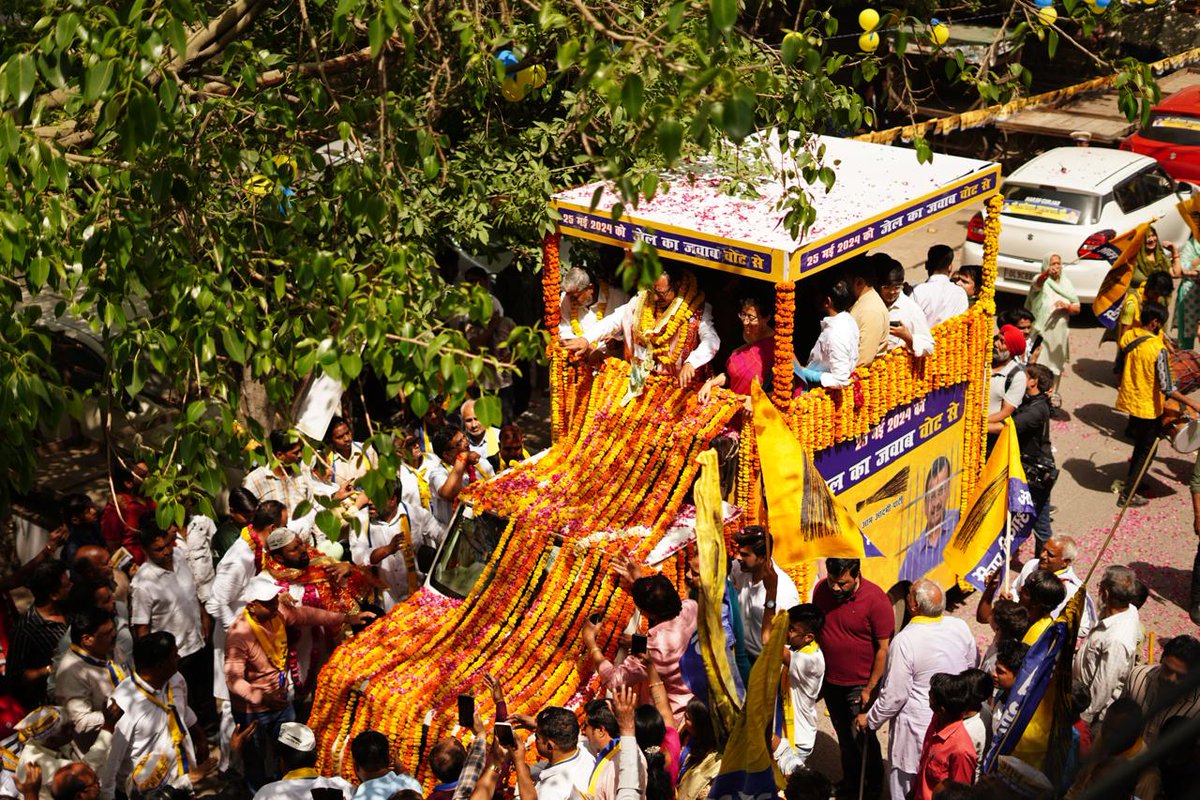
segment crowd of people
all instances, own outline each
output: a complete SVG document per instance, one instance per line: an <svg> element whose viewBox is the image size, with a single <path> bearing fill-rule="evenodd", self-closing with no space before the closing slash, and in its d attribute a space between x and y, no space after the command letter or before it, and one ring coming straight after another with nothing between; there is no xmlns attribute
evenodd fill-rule
<svg viewBox="0 0 1200 800"><path fill-rule="evenodd" d="M250 468L219 520L191 513L181 525L160 526L142 487L150 466L132 459L112 464L112 497L101 510L84 494L65 498L63 521L43 550L0 584L33 595L27 611L4 618L0 734L16 734L11 769L0 770L0 798L71 800L181 796L212 784L241 787L258 800L349 797L371 800L484 800L513 784L521 797L543 800L701 800L721 773L724 733L714 716L698 642L699 559L691 552L684 598L666 577L624 558L616 572L647 625L643 651L615 662L597 643L600 619L583 624L584 653L605 692L576 711L550 706L531 716L508 711L501 686L488 678L498 718L475 720L469 745L450 737L431 746L426 767L439 781L429 792L411 776L417 764L396 764L384 732L361 731L347 747L359 784L316 774L318 733L303 725L321 666L341 639L419 591L465 488L529 458L519 426L483 426L472 399L452 410L440 397L395 432L402 463L379 506L361 488L380 460L338 416L317 444L285 428L269 434L267 462ZM778 711L765 743L794 800L834 798L1067 797L1108 780L1112 769L1200 715L1200 641L1184 634L1167 641L1157 664L1142 664L1145 633L1137 614L1148 592L1129 567L1109 565L1083 607L1073 668L1070 743L1055 745L1055 693L1047 692L1022 734L988 772L982 768L1029 653L1083 583L1073 569L1076 542L1052 530L1051 492L1058 474L1049 434L1061 377L1070 361L1066 322L1081 306L1057 256L1050 256L1032 286L1027 306L1001 315L995 335L986 424L990 441L1012 420L1034 507L1035 556L1009 582L994 572L975 613L995 634L983 653L965 622L945 613L949 593L917 569L888 591L863 577L858 560L828 558L808 598L772 559L772 535L751 525L736 534L723 607L729 667L740 691L768 649L776 615L787 616ZM722 346L713 309L690 272L670 265L649 289L632 296L578 266L563 275L559 337L580 359L625 358L631 363L630 393L650 374L668 375L706 402L722 387L748 397L755 380L770 389L774 359L774 300L749 293L735 305L743 340L716 369ZM805 358L794 361L797 390L852 387L857 368L900 346L920 358L934 352L933 328L971 307L983 279L976 266L953 270L953 250L940 244L928 252L926 281L909 287L901 264L884 253L853 260L798 294L820 318ZM1185 268L1148 245L1118 332L1118 409L1129 414L1134 451L1120 501L1131 505L1170 400L1200 410L1174 380L1164 331L1174 277L1200 278L1200 254ZM1194 780L1197 761L1188 741L1118 787L1111 796L1165 797ZM835 730L842 779L834 786L813 764L822 712ZM933 536L938 553L958 516L947 516ZM1179 294L1177 319L1195 313L1196 297ZM1193 486L1200 532L1200 477ZM888 726L886 756L876 732ZM320 517L332 514L336 536ZM531 744L543 762L525 757Z"/></svg>

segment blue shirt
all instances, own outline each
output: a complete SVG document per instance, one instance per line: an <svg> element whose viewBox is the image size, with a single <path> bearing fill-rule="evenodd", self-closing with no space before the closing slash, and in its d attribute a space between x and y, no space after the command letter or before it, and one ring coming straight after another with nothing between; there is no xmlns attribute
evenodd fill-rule
<svg viewBox="0 0 1200 800"><path fill-rule="evenodd" d="M422 786L416 779L406 774L399 775L394 772L390 772L382 776L365 781L358 787L353 796L353 800L388 800L395 792L403 790L413 790L422 793Z"/></svg>

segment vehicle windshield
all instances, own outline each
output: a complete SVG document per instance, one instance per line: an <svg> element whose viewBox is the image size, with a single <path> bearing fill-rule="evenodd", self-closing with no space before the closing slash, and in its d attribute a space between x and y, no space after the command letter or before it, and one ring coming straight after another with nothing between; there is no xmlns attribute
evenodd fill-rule
<svg viewBox="0 0 1200 800"><path fill-rule="evenodd" d="M1015 184L1006 184L1002 191L1004 198L1002 214L1012 217L1059 224L1078 225L1093 222L1097 215L1098 198L1093 195L1080 194L1046 186L1027 186Z"/></svg>
<svg viewBox="0 0 1200 800"><path fill-rule="evenodd" d="M477 516L469 506L462 504L454 517L444 543L431 572L431 583L441 594L461 599L467 596L491 559L508 522L493 514L485 512Z"/></svg>
<svg viewBox="0 0 1200 800"><path fill-rule="evenodd" d="M1200 146L1200 117L1174 113L1155 114L1147 125L1140 132L1144 138L1171 144L1190 146Z"/></svg>

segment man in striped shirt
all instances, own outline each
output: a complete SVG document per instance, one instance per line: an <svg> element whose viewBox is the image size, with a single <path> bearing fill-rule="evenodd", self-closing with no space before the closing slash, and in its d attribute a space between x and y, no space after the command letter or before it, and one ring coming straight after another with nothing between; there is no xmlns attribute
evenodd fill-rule
<svg viewBox="0 0 1200 800"><path fill-rule="evenodd" d="M1147 718L1143 735L1146 745L1153 744L1165 722L1173 718L1193 719L1200 715L1200 686L1196 683L1200 674L1200 640L1188 635L1179 635L1165 644L1159 664L1135 667L1130 673L1124 694L1139 704Z"/></svg>

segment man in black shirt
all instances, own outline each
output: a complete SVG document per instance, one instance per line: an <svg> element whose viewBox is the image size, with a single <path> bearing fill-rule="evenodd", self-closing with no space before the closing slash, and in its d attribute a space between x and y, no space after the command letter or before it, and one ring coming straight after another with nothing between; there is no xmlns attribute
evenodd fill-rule
<svg viewBox="0 0 1200 800"><path fill-rule="evenodd" d="M1049 428L1054 375L1045 365L1033 364L1025 368L1027 381L1025 398L1012 416L1026 478L1035 512L1034 526L1035 544L1035 557L1040 553L1046 541L1052 536L1050 508L1050 493L1058 474L1050 441Z"/></svg>
<svg viewBox="0 0 1200 800"><path fill-rule="evenodd" d="M47 680L53 669L52 660L58 644L67 631L67 623L64 615L66 602L72 585L66 565L60 560L42 562L30 575L28 586L33 595L33 605L18 621L10 640L10 651L7 667L14 695L26 708L34 708L47 702Z"/></svg>

